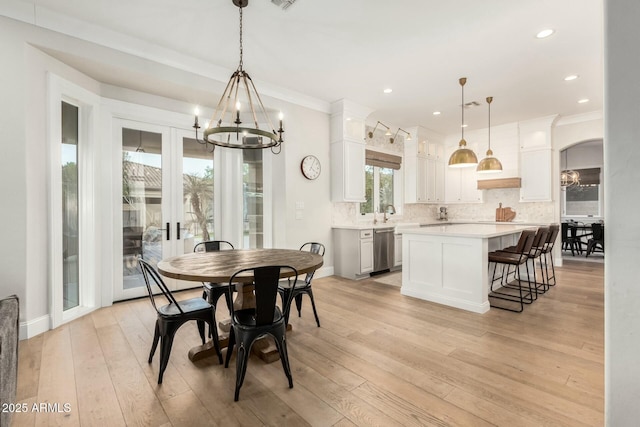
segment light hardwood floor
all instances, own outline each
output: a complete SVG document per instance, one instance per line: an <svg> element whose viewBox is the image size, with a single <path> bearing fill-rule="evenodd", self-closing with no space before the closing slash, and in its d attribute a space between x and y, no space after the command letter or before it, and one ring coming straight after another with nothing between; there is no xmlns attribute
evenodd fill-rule
<svg viewBox="0 0 640 427"><path fill-rule="evenodd" d="M322 327L317 329L309 302L305 296L302 318L292 315L293 332L288 333L288 346L295 388L289 389L280 362L266 364L252 355L238 402L234 404L235 356L227 370L213 359L192 363L187 357L188 349L200 343L195 323L187 324L178 332L162 386L157 385L158 355L150 366L147 362L156 315L147 299L120 303L20 343L18 400L29 405L44 403L70 403L70 413L34 412L15 414L12 425L155 426L219 426L302 425L347 426L361 425L444 426L603 426L603 339L603 264L570 262L557 269L558 285L520 314L494 309L482 316L399 295L399 288L367 280L356 282L335 277L316 279L313 286ZM223 299L219 302L218 319L228 317ZM179 293L179 299L200 295L199 290Z"/></svg>

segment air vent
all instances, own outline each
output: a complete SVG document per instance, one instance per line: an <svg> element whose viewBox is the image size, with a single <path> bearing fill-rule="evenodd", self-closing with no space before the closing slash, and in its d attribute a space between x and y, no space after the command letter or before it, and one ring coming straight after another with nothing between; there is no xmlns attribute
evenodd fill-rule
<svg viewBox="0 0 640 427"><path fill-rule="evenodd" d="M480 106L481 104L475 101L470 101L472 102L465 103L464 106L466 108L471 108Z"/></svg>
<svg viewBox="0 0 640 427"><path fill-rule="evenodd" d="M296 0L271 0L271 2L277 6L282 8L283 10L287 10Z"/></svg>

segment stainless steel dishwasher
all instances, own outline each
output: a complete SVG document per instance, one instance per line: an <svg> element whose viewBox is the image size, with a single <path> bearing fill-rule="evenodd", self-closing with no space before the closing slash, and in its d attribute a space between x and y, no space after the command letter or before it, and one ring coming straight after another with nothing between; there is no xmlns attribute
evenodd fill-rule
<svg viewBox="0 0 640 427"><path fill-rule="evenodd" d="M394 227L389 228L380 228L374 230L374 237L373 241L374 245L374 272L377 272L387 270L394 266Z"/></svg>

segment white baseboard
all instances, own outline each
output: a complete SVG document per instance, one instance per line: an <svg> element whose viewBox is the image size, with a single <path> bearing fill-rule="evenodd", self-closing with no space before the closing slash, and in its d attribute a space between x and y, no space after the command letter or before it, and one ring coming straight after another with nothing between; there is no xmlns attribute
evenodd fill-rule
<svg viewBox="0 0 640 427"><path fill-rule="evenodd" d="M332 266L328 266L326 267L322 267L316 271L314 275L314 279L331 276L334 275L334 267Z"/></svg>
<svg viewBox="0 0 640 427"><path fill-rule="evenodd" d="M20 322L19 329L19 339L22 340L34 337L51 329L51 323L49 315L45 315L26 322Z"/></svg>

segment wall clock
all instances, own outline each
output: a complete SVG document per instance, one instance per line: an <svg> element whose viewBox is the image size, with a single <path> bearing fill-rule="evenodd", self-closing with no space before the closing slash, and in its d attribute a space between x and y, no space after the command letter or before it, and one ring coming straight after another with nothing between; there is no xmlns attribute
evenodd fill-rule
<svg viewBox="0 0 640 427"><path fill-rule="evenodd" d="M320 160L319 162L318 158L312 155L307 155L302 159L301 164L301 171L304 177L310 180L314 180L320 175L321 169Z"/></svg>

